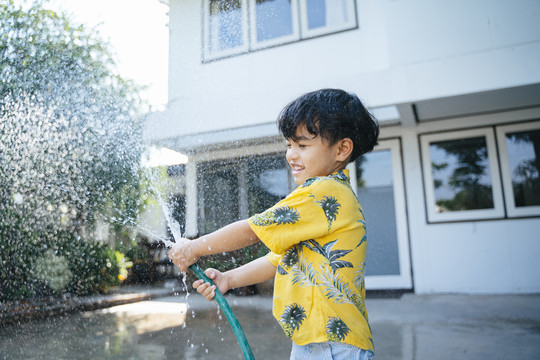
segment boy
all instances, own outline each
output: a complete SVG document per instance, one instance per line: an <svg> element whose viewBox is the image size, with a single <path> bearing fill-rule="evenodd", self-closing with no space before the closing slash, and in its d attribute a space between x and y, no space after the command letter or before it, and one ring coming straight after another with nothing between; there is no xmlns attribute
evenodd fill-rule
<svg viewBox="0 0 540 360"><path fill-rule="evenodd" d="M239 221L193 241L182 239L169 251L171 259L183 272L201 256L235 250L262 241L271 251L268 255L238 268L222 273L214 269L207 269L206 273L216 285L197 280L193 285L208 301L214 297L215 285L223 293L233 288L255 284L274 278L274 291L273 314L286 334L294 341L290 359L371 359L373 355L373 343L365 305L364 271L366 248L365 222L361 207L349 183L348 171L345 167L359 156L372 150L377 143L379 132L378 124L355 95L336 89L325 89L305 94L286 106L278 116L278 126L287 143L286 157L298 188L271 208L246 220Z"/></svg>

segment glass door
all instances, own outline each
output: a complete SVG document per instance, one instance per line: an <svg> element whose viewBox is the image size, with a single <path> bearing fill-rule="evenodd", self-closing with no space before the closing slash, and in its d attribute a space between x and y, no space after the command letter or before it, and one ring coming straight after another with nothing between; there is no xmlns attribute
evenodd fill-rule
<svg viewBox="0 0 540 360"><path fill-rule="evenodd" d="M374 151L364 155L357 160L350 177L356 180L357 194L363 209L367 226L366 290L385 289L411 289L412 285L405 199L404 184L400 146L400 140L390 140L380 141Z"/></svg>

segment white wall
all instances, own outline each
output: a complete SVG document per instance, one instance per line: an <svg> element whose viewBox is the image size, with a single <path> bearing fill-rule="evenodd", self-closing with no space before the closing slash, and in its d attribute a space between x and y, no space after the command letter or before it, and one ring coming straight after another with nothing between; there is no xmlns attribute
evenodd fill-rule
<svg viewBox="0 0 540 360"><path fill-rule="evenodd" d="M402 139L407 208L414 287L416 293L436 293L447 292L470 293L540 293L540 260L540 218L507 219L427 224L420 148L418 139L419 134L445 130L484 127L532 119L540 118L540 109L530 109L423 123L406 128L400 127L382 128L381 138L390 138L398 136Z"/></svg>
<svg viewBox="0 0 540 360"><path fill-rule="evenodd" d="M540 290L538 276L540 272L538 261L540 250L538 231L540 224L539 219L522 219L518 220L483 221L465 222L454 224L433 224L423 227L421 236L415 238L415 246L422 249L423 255L415 264L416 284L415 290L419 293L446 292L487 293L536 292Z"/></svg>
<svg viewBox="0 0 540 360"><path fill-rule="evenodd" d="M146 137L155 140L222 129L273 122L279 111L286 103L304 92L324 87L340 87L357 93L371 107L465 94L540 82L540 0L357 0L359 29L299 42L207 63L202 62L200 1L170 0L170 41L169 108L165 115L150 123ZM401 138L412 267L415 291L419 293L443 292L500 293L540 292L540 218L506 219L437 224L428 224L426 220L421 158L418 136L423 133L507 123L540 118L539 110L530 109L496 114L415 124L410 120L402 126L382 128L381 138ZM188 214L188 227L195 229L196 213Z"/></svg>
<svg viewBox="0 0 540 360"><path fill-rule="evenodd" d="M357 0L358 29L202 64L201 20L201 5L199 1L170 0L170 40L169 113L160 120L154 120L147 133L148 138L157 139L232 127L272 122L281 108L289 101L304 92L323 87L340 87L357 93L370 107L462 94L540 82L540 2L533 0L453 0Z"/></svg>

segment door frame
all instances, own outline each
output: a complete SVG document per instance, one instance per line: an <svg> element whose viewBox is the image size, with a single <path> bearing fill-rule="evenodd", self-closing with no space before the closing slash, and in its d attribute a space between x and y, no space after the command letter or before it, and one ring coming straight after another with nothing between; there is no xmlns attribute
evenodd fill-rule
<svg viewBox="0 0 540 360"><path fill-rule="evenodd" d="M394 196L394 203L398 248L399 270L400 275L371 275L365 277L366 290L401 289L413 289L411 261L410 252L410 243L408 227L408 219L406 207L406 197L402 155L400 138L393 139L381 140L372 152L387 150L391 151L392 167L392 180ZM357 181L355 164L351 163L348 167L350 173L351 185L356 193L357 191Z"/></svg>

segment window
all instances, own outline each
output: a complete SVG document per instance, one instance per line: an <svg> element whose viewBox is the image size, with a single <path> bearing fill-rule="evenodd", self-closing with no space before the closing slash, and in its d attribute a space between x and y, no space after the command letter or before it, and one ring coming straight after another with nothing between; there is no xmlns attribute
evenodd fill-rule
<svg viewBox="0 0 540 360"><path fill-rule="evenodd" d="M288 169L288 165L284 158L283 153L212 161L201 163L198 168L199 219L198 224L199 235L209 233L238 220L243 219L265 210L284 198L293 190L295 185Z"/></svg>
<svg viewBox="0 0 540 360"><path fill-rule="evenodd" d="M272 206L287 196L295 187L288 165L282 153L270 155L255 157L246 161L247 181L246 187L248 192L247 196L248 200L248 211L246 217L256 214L263 211Z"/></svg>
<svg viewBox="0 0 540 360"><path fill-rule="evenodd" d="M540 215L540 120L535 122L502 126L497 128L497 135L500 148L501 166L503 180L504 190L509 216L517 216Z"/></svg>
<svg viewBox="0 0 540 360"><path fill-rule="evenodd" d="M355 4L353 0L301 0L302 28L302 32L306 38L320 35L326 33L339 31L356 27L356 19Z"/></svg>
<svg viewBox="0 0 540 360"><path fill-rule="evenodd" d="M396 138L388 140L380 140L374 151L360 156L355 162L355 172L351 171L351 185L356 186L357 194L362 207L367 225L366 287L370 289L403 289L412 287L408 241L407 220L400 143Z"/></svg>
<svg viewBox="0 0 540 360"><path fill-rule="evenodd" d="M204 52L206 57L226 56L248 50L248 46L246 25L247 21L247 5L246 0L230 0L226 1L220 0L206 0L204 3L204 27L206 30L204 40L205 45Z"/></svg>
<svg viewBox="0 0 540 360"><path fill-rule="evenodd" d="M503 197L501 189L494 134L492 129L478 129L474 130L425 135L421 139L428 220L432 222L443 221L467 220L504 217Z"/></svg>
<svg viewBox="0 0 540 360"><path fill-rule="evenodd" d="M357 24L355 4L354 0L204 0L203 4L204 24L204 60L211 60L247 52L313 37L356 28Z"/></svg>
<svg viewBox="0 0 540 360"><path fill-rule="evenodd" d="M251 19L252 38L251 43L253 48L260 48L297 40L299 36L297 18L297 5L295 0L251 0L251 8L254 9Z"/></svg>
<svg viewBox="0 0 540 360"><path fill-rule="evenodd" d="M218 161L203 164L199 167L198 171L201 175L199 179L198 187L199 201L199 233L204 234L210 233L235 221L239 220L240 216L238 196L239 190L239 179L234 165L223 161Z"/></svg>

